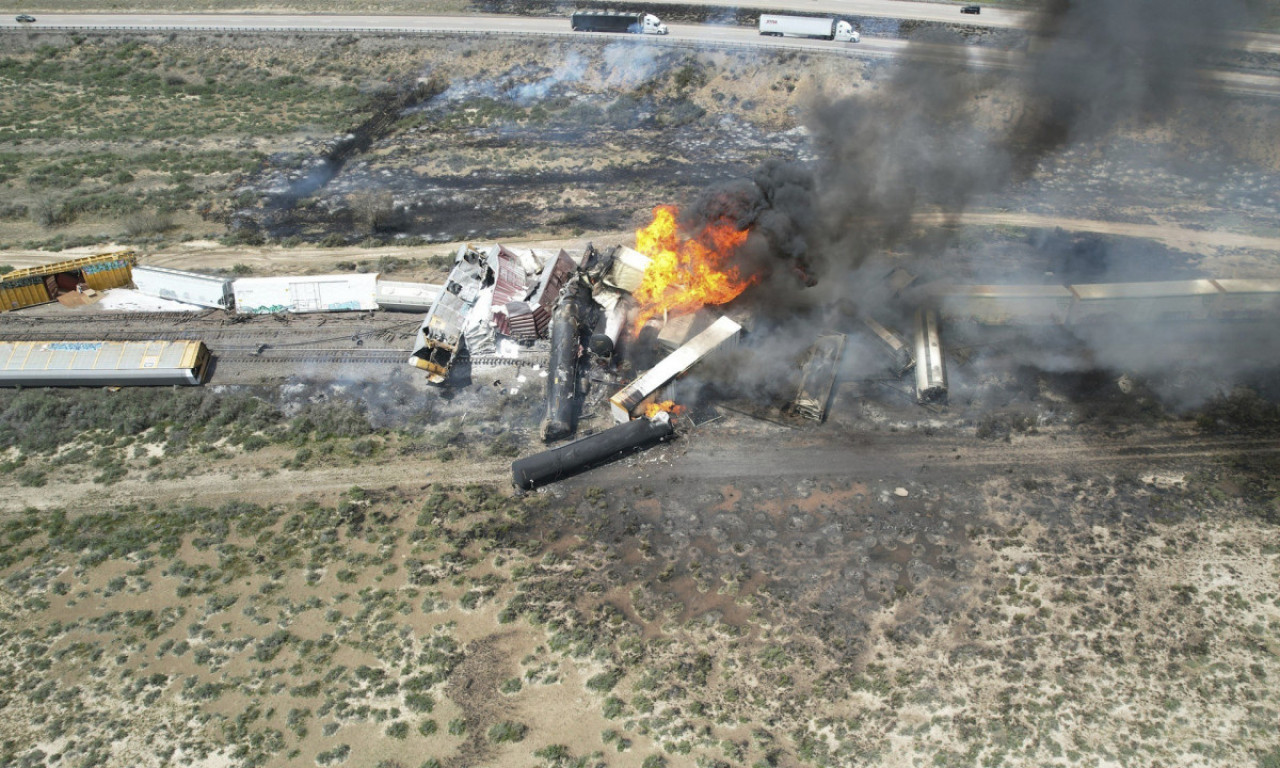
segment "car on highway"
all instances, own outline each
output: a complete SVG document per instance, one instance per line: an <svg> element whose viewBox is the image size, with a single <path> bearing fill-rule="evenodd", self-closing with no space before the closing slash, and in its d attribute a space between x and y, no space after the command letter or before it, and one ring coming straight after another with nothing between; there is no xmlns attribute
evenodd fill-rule
<svg viewBox="0 0 1280 768"><path fill-rule="evenodd" d="M28 14L20 14L15 17L15 21L19 23L33 23L37 20L35 17Z"/></svg>
<svg viewBox="0 0 1280 768"><path fill-rule="evenodd" d="M975 15L980 14L981 9L979 5L967 5L962 7L960 12L963 14L973 14Z"/></svg>

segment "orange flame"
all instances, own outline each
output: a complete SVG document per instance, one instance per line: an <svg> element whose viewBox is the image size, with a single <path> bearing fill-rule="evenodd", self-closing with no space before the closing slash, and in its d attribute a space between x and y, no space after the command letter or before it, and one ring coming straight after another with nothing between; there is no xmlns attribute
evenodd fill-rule
<svg viewBox="0 0 1280 768"><path fill-rule="evenodd" d="M653 260L644 273L641 286L633 293L641 308L634 329L637 333L649 319L663 312L681 314L692 312L706 305L721 305L733 300L755 281L756 277L742 278L737 269L729 263L750 233L737 230L726 220L717 221L706 225L691 238L683 238L677 230L675 206L659 206L654 209L652 223L636 232L636 249Z"/></svg>
<svg viewBox="0 0 1280 768"><path fill-rule="evenodd" d="M644 411L644 416L651 419L661 412L667 412L673 415L680 415L685 410L684 407L676 404L671 400L651 403L645 406Z"/></svg>

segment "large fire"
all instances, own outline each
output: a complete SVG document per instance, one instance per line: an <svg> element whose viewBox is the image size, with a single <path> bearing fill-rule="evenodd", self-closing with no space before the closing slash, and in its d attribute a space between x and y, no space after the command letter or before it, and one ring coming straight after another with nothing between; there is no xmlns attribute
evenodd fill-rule
<svg viewBox="0 0 1280 768"><path fill-rule="evenodd" d="M690 238L681 236L676 225L677 209L673 206L659 206L654 209L652 223L636 232L636 250L651 258L652 262L646 270L641 285L633 294L641 308L634 327L637 333L648 320L662 313L682 314L692 312L706 305L719 305L733 300L755 281L755 277L743 278L730 262L748 236L748 232L738 230L726 220L707 224Z"/></svg>
<svg viewBox="0 0 1280 768"><path fill-rule="evenodd" d="M671 399L659 402L655 402L645 405L644 410L644 414L646 418L652 419L659 413L666 412L672 415L680 415L685 411L684 407L676 404Z"/></svg>

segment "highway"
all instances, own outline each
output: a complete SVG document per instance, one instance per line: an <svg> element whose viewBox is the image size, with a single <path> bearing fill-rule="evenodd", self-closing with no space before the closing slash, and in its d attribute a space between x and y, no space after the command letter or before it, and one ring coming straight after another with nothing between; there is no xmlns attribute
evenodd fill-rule
<svg viewBox="0 0 1280 768"><path fill-rule="evenodd" d="M901 54L909 45L905 40L868 37L858 44L795 38L764 38L753 27L701 24L669 24L670 34L666 36L642 36L623 34L572 33L567 18L486 15L472 16L370 16L315 14L122 14L42 14L35 25L19 25L10 17L0 20L0 28L21 26L26 29L74 28L183 30L202 29L261 31L329 31L439 33L491 33L580 36L585 39L646 41L657 44L674 42L686 44L709 43L722 45L796 48L835 51L868 57L891 57ZM973 47L934 46L938 53L988 66L1007 66L1008 53L997 50ZM885 4L891 0L874 0Z"/></svg>
<svg viewBox="0 0 1280 768"><path fill-rule="evenodd" d="M383 16L319 14L118 14L41 14L35 24L18 24L13 17L0 18L0 31L20 27L34 31L52 28L190 30L242 30L246 32L281 32L332 31L480 34L510 34L571 36L601 40L617 39L660 44L782 48L819 51L871 58L888 58L900 55L910 47L913 55L975 68L1015 70L1021 66L1022 53L977 46L924 45L893 38L864 37L860 44L792 38L764 38L752 27L704 24L671 24L666 37L570 32L567 18L484 15L460 16ZM1219 70L1205 72L1207 80L1232 93L1269 97L1280 96L1280 77ZM823 8L850 6L865 14L884 6L903 18L930 18L941 9L958 7L934 3L909 3L896 0L831 0ZM1242 48L1255 52L1280 52L1280 36L1239 33L1237 38ZM806 0L777 0L786 7L800 8ZM1026 22L1026 13L1004 12L1008 18ZM993 12L983 22L1000 17Z"/></svg>

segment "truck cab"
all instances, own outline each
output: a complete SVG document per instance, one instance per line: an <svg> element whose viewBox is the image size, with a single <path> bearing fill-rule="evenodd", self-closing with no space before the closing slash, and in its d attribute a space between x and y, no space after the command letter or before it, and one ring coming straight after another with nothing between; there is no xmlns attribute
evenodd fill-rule
<svg viewBox="0 0 1280 768"><path fill-rule="evenodd" d="M651 14L647 13L643 15L641 33L646 34L651 34L664 35L668 34L668 28L659 18Z"/></svg>
<svg viewBox="0 0 1280 768"><path fill-rule="evenodd" d="M849 22L841 20L837 22L835 29L834 38L835 41L856 43L860 41L860 34Z"/></svg>

